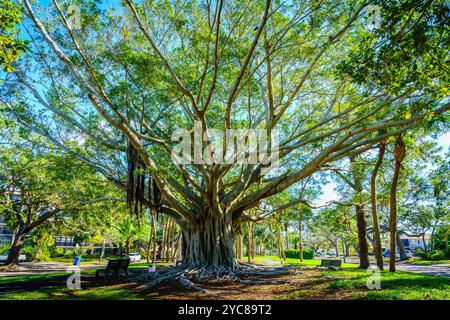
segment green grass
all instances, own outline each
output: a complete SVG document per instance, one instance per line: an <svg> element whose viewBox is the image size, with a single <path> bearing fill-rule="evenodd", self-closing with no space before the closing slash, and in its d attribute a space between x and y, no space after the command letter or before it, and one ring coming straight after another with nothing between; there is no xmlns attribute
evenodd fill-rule
<svg viewBox="0 0 450 320"><path fill-rule="evenodd" d="M16 282L20 282L32 280L39 280L48 279L54 277L62 276L71 274L68 272L48 273L44 274L26 275L14 276L12 271L12 276L4 277L0 278L0 284L3 284ZM146 263L133 263L129 265L129 269L134 269L145 268L149 265ZM81 274L87 275L90 274L94 274L98 268L90 268L81 270ZM155 265L165 265L168 263L163 262L159 262Z"/></svg>
<svg viewBox="0 0 450 320"><path fill-rule="evenodd" d="M0 284L3 284L16 282L20 282L32 280L42 280L60 276L68 275L71 273L69 272L59 272L57 273L49 273L43 274L27 275L15 276L11 276L0 278ZM93 269L85 269L80 272L85 275L89 274L93 274L98 269L94 268L91 268Z"/></svg>
<svg viewBox="0 0 450 320"><path fill-rule="evenodd" d="M117 288L104 286L106 287L87 288L83 288L80 290L75 290L57 287L51 287L28 292L19 293L0 296L0 300L74 300L130 300L143 299L143 297L125 288Z"/></svg>
<svg viewBox="0 0 450 320"><path fill-rule="evenodd" d="M430 260L415 259L411 259L407 261L409 263L425 265L443 264L450 264L450 260L434 260L436 261Z"/></svg>
<svg viewBox="0 0 450 320"><path fill-rule="evenodd" d="M339 271L324 271L323 275L337 278L341 277L344 279L335 280L330 284L329 289L346 289L354 292L352 298L356 299L407 300L440 299L450 300L450 278L398 271L394 273L387 271L380 272L380 290L370 290L366 287L369 276L374 276L370 271L355 269L344 269Z"/></svg>
<svg viewBox="0 0 450 320"><path fill-rule="evenodd" d="M321 264L321 263L320 259L304 259L303 262L298 259L291 258L287 258L287 259L283 261L283 264L288 265L301 265L306 266L315 267ZM268 255L258 255L251 261L253 262L267 265L268 263L269 265L268 260L275 261L281 264L281 260L278 256ZM357 268L358 266L357 264L343 263L342 262L342 267L349 268ZM243 257L242 261L247 261L247 257Z"/></svg>
<svg viewBox="0 0 450 320"><path fill-rule="evenodd" d="M332 298L386 300L412 300L437 299L450 300L450 278L398 271L394 273L387 271L380 272L380 290L375 289L371 290L366 287L370 276L373 280L374 274L370 271L357 269L357 264L343 264L343 269L335 271L311 269L305 280L310 280L312 284L294 288L290 299L304 299L313 296L320 298ZM87 300L108 299L112 300L119 299L148 299L152 297L139 294L122 285L118 286L82 287L82 290L72 290L59 286L44 288L28 292L18 293L0 296L0 300L55 300L78 299ZM5 283L65 275L66 274L51 274L11 277L0 279L0 283ZM301 262L297 259L287 259L283 264L294 265L302 265L314 267L320 264L320 260L314 259ZM255 256L254 262L268 265L267 260L280 261L277 256ZM147 263L131 264L130 269L147 267ZM96 269L86 269L81 273L91 273ZM161 265L165 263L157 263Z"/></svg>

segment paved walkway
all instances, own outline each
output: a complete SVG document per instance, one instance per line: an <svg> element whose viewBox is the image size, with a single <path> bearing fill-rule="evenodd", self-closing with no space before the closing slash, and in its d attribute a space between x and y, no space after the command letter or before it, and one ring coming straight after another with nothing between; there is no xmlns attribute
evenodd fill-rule
<svg viewBox="0 0 450 320"><path fill-rule="evenodd" d="M409 263L405 261L401 262L397 262L396 267L397 270L410 272L417 273L432 275L437 276L443 276L450 277L450 264L444 264L424 265ZM268 259L263 259L264 263L271 265L280 265L279 261ZM359 264L359 259L355 258L347 258L345 263L355 264ZM389 268L389 264L386 262L384 262L384 266L386 270ZM371 260L370 264L375 266L377 264ZM342 259L339 256L338 259Z"/></svg>
<svg viewBox="0 0 450 320"><path fill-rule="evenodd" d="M28 262L20 263L21 269L16 271L3 271L5 270L0 271L0 278L16 276L23 276L44 274L59 273L65 273L71 271L67 269L71 266L69 265L52 262L32 263ZM82 264L79 269L85 269L96 268L104 266L104 264Z"/></svg>
<svg viewBox="0 0 450 320"><path fill-rule="evenodd" d="M450 277L450 264L441 264L425 265L409 263L406 261L396 262L396 270L411 272L431 275L438 276L443 276ZM354 258L347 258L347 263L359 264L359 260ZM389 264L385 261L384 264L385 269L389 269ZM370 261L371 265L376 265L376 262Z"/></svg>

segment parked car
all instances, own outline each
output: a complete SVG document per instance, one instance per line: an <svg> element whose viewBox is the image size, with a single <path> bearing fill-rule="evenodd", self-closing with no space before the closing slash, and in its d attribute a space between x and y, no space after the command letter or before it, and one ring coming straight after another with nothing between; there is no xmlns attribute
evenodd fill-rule
<svg viewBox="0 0 450 320"><path fill-rule="evenodd" d="M323 256L324 253L323 253L322 249L318 249L315 254L315 255L319 257L319 256Z"/></svg>
<svg viewBox="0 0 450 320"><path fill-rule="evenodd" d="M406 249L405 251L408 258L410 258L414 257L414 252L412 250Z"/></svg>
<svg viewBox="0 0 450 320"><path fill-rule="evenodd" d="M390 250L385 250L382 255L383 255L384 258L389 258L390 256ZM397 250L395 253L395 257L398 258L400 258L399 252Z"/></svg>
<svg viewBox="0 0 450 320"><path fill-rule="evenodd" d="M334 249L329 249L327 252L328 255L336 255L336 250Z"/></svg>
<svg viewBox="0 0 450 320"><path fill-rule="evenodd" d="M129 254L130 262L139 262L141 259L141 255L138 253L131 253Z"/></svg>
<svg viewBox="0 0 450 320"><path fill-rule="evenodd" d="M7 260L8 256L9 253L7 252L3 253L5 254L0 255L0 261L2 261L2 262ZM25 255L20 253L19 256L19 263L20 261L24 261L26 260L26 256Z"/></svg>

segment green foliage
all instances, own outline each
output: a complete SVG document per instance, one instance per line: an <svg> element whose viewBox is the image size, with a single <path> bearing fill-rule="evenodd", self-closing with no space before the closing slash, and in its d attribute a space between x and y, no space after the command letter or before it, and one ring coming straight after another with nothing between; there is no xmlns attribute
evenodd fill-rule
<svg viewBox="0 0 450 320"><path fill-rule="evenodd" d="M425 257L425 259L430 260L442 260L450 258L450 250L432 250L434 251L430 251L426 252Z"/></svg>
<svg viewBox="0 0 450 320"><path fill-rule="evenodd" d="M51 258L59 257L63 257L64 255L64 250L61 248L55 245L48 247L50 255Z"/></svg>
<svg viewBox="0 0 450 320"><path fill-rule="evenodd" d="M16 60L27 48L27 41L18 38L18 30L17 25L20 23L22 14L19 6L14 2L10 0L0 0L0 69L2 69L6 72L14 71L12 65Z"/></svg>
<svg viewBox="0 0 450 320"><path fill-rule="evenodd" d="M287 249L283 252L285 252L286 258L290 258L299 259L300 257L300 250L296 249ZM303 251L303 259L314 259L315 253L316 252L312 249L308 248L304 248Z"/></svg>
<svg viewBox="0 0 450 320"><path fill-rule="evenodd" d="M22 251L26 256L27 261L36 261L40 262L49 260L51 256L51 252L50 248L54 245L55 242L53 236L45 226L43 226L33 230L29 237L26 241Z"/></svg>
<svg viewBox="0 0 450 320"><path fill-rule="evenodd" d="M10 249L11 245L9 243L2 245L0 248L0 255L6 254Z"/></svg>
<svg viewBox="0 0 450 320"><path fill-rule="evenodd" d="M448 95L448 87L442 84L449 83L448 62L448 51L450 35L450 8L446 1L412 0L378 0L371 3L380 7L381 19L381 27L372 31L363 33L351 48L348 57L339 67L342 72L348 74L357 82L374 85L390 92L397 92L406 86L414 84L422 86L422 90L431 94L444 96Z"/></svg>

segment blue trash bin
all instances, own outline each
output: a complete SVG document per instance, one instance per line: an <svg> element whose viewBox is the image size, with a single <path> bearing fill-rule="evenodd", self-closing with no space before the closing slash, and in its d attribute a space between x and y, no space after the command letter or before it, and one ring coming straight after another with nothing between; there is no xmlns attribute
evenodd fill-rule
<svg viewBox="0 0 450 320"><path fill-rule="evenodd" d="M74 259L74 261L73 265L78 266L80 265L81 258L80 256L76 256Z"/></svg>

